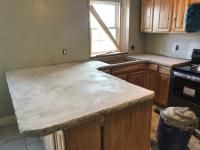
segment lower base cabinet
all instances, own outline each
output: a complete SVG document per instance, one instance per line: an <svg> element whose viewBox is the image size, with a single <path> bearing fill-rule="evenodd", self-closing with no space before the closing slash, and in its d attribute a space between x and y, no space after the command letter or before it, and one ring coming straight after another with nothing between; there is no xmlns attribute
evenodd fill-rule
<svg viewBox="0 0 200 150"><path fill-rule="evenodd" d="M152 102L147 102L144 104L138 104L135 108L131 108L107 115L105 118L104 135L104 150L148 150L150 147L150 140L149 135L150 137L151 120Z"/></svg>
<svg viewBox="0 0 200 150"><path fill-rule="evenodd" d="M166 107L168 103L169 86L170 82L170 68L155 64L147 64L149 65L141 64L132 64L134 65L130 65L118 67L113 67L110 72L112 75L138 86L146 88L155 92L155 95L154 100L155 104Z"/></svg>
<svg viewBox="0 0 200 150"><path fill-rule="evenodd" d="M43 137L43 142L45 149L46 150L101 150L101 125L100 118L98 118L92 121L67 130L68 131L63 130L59 131L47 136Z"/></svg>
<svg viewBox="0 0 200 150"><path fill-rule="evenodd" d="M128 82L132 83L133 84L137 85L141 87L145 87L145 75L146 77L145 71L140 71L142 72L137 72L128 74Z"/></svg>
<svg viewBox="0 0 200 150"><path fill-rule="evenodd" d="M164 107L167 106L168 102L169 89L170 83L170 68L160 66L152 64L150 64L150 66L147 71L147 81L146 88L155 92L154 102L159 105Z"/></svg>
<svg viewBox="0 0 200 150"><path fill-rule="evenodd" d="M156 102L159 96L157 95L159 94L158 89L159 77L158 79L159 75L158 77L158 72L153 70L148 70L147 73L147 79L146 88L155 92L154 102Z"/></svg>
<svg viewBox="0 0 200 150"><path fill-rule="evenodd" d="M169 88L170 80L170 76L168 75L163 74L159 74L159 87L158 85L159 91L159 96L157 100L157 102L163 106L167 106L168 102Z"/></svg>
<svg viewBox="0 0 200 150"><path fill-rule="evenodd" d="M115 76L123 80L127 81L128 77L127 74L119 74L121 75L117 75Z"/></svg>
<svg viewBox="0 0 200 150"><path fill-rule="evenodd" d="M140 64L135 64L122 66L118 67L114 67L111 69L111 73L112 75L124 80L125 80L133 84L143 87L145 86L146 74L146 65L142 63Z"/></svg>
<svg viewBox="0 0 200 150"><path fill-rule="evenodd" d="M146 88L155 92L154 103L161 106L167 106L168 102L169 87L170 81L170 74L171 70L169 67L165 67L161 65L155 64L148 64L140 63L142 64L137 64L118 66L117 68L117 66L110 68L99 69L102 71L108 73L121 79L131 83L138 86Z"/></svg>
<svg viewBox="0 0 200 150"><path fill-rule="evenodd" d="M97 118L97 119L85 124L79 126L71 129L68 129L66 132L67 150L101 150L101 125L100 118Z"/></svg>
<svg viewBox="0 0 200 150"><path fill-rule="evenodd" d="M103 117L104 119L100 117L92 121L67 130L59 131L53 134L43 137L43 142L46 150L134 150L132 149L139 150L146 150L150 148L150 131L151 123L152 105L152 101L145 101L147 102L140 103L132 107L127 108L119 111L109 113Z"/></svg>

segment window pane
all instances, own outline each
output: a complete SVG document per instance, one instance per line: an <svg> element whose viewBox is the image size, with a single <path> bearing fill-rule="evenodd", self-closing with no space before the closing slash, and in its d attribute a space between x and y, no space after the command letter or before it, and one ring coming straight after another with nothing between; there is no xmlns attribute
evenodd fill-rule
<svg viewBox="0 0 200 150"><path fill-rule="evenodd" d="M115 46L111 40L105 32L101 27L92 14L90 14L90 17L92 21L91 22L91 26L94 28L91 28L91 39L92 49L92 53L97 53L104 52L110 50L110 51L115 50L117 50L116 46ZM113 34L115 34L114 31L113 29Z"/></svg>
<svg viewBox="0 0 200 150"><path fill-rule="evenodd" d="M109 30L114 38L117 39L117 29L109 29Z"/></svg>
<svg viewBox="0 0 200 150"><path fill-rule="evenodd" d="M117 44L118 43L119 43L120 19L120 2L106 1L102 1L97 0L93 1L92 0L92 5L96 11L96 13L100 16L101 20L100 18L99 20L97 16L98 22L93 14L91 14L95 12L91 12L90 16L91 38L91 53L94 54L98 54L107 52L112 51L118 51L118 47L115 44L112 39L108 34L105 28L103 27L102 29L102 23L100 24L98 23L102 22L106 25L107 29L108 30L109 30L114 40L115 39Z"/></svg>
<svg viewBox="0 0 200 150"><path fill-rule="evenodd" d="M94 3L93 5L99 15L104 22L107 27L115 27L116 25L116 5L112 4Z"/></svg>

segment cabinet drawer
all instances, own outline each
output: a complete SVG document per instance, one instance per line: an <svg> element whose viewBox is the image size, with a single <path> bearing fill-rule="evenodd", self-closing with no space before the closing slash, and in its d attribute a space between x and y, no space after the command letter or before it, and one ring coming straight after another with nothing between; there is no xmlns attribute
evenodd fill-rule
<svg viewBox="0 0 200 150"><path fill-rule="evenodd" d="M171 69L167 67L160 66L159 69L159 73L165 74L166 75L170 75Z"/></svg>
<svg viewBox="0 0 200 150"><path fill-rule="evenodd" d="M149 70L157 71L158 69L158 65L156 64L149 64L148 67Z"/></svg>
<svg viewBox="0 0 200 150"><path fill-rule="evenodd" d="M138 65L133 65L125 66L117 67L112 69L112 73L113 75L122 74L133 72L138 72L146 70L145 69L145 64L136 64Z"/></svg>

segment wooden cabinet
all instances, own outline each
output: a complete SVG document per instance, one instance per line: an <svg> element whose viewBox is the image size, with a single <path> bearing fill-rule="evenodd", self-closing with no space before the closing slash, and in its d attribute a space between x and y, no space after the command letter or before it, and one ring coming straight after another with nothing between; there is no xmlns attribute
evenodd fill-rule
<svg viewBox="0 0 200 150"><path fill-rule="evenodd" d="M147 0L143 0L142 2L142 6L141 25L141 31L144 32L166 33L175 32L185 32L185 18L187 10L189 6L189 4L194 3L199 3L200 1L200 0L152 0L151 2ZM151 7L152 5L153 7L153 8Z"/></svg>
<svg viewBox="0 0 200 150"><path fill-rule="evenodd" d="M147 72L147 81L146 88L155 92L154 102L157 100L158 96L158 72L157 71L149 70Z"/></svg>
<svg viewBox="0 0 200 150"><path fill-rule="evenodd" d="M101 150L101 121L100 117L98 117L94 120L89 122L87 122L84 124L79 125L76 127L65 130L58 131L52 134L42 137L45 150L89 150Z"/></svg>
<svg viewBox="0 0 200 150"><path fill-rule="evenodd" d="M103 150L148 150L150 147L150 137L149 139L150 133L150 129L151 123L150 125L151 120L150 120L152 112L152 101L149 101L142 104L138 104L135 108L132 107L128 109L120 111L114 112L116 113L111 113L106 116L105 115L104 136L103 141L104 145Z"/></svg>
<svg viewBox="0 0 200 150"><path fill-rule="evenodd" d="M123 80L127 81L128 78L127 74L120 74L115 76Z"/></svg>
<svg viewBox="0 0 200 150"><path fill-rule="evenodd" d="M169 75L161 74L160 72L159 77L159 87L158 85L159 91L159 96L157 100L157 103L161 104L163 106L167 106L168 101L169 87L170 77Z"/></svg>
<svg viewBox="0 0 200 150"><path fill-rule="evenodd" d="M112 68L112 75L126 74L125 73L127 74L133 72L138 72L146 70L145 69L145 64L128 64L130 65L117 66Z"/></svg>
<svg viewBox="0 0 200 150"><path fill-rule="evenodd" d="M189 4L189 0L174 0L174 6L173 17L172 28L172 32L184 32L185 30L185 18L186 14Z"/></svg>
<svg viewBox="0 0 200 150"><path fill-rule="evenodd" d="M158 65L154 64L150 64L148 65L147 74L147 79L146 88L155 92L154 102L157 100L158 96Z"/></svg>
<svg viewBox="0 0 200 150"><path fill-rule="evenodd" d="M155 92L154 102L159 105L163 106L167 106L168 100L169 89L170 79L170 68L162 66L155 64L147 64L149 65L143 64L130 64L132 65L128 65L118 66L107 69L104 68L102 71L109 73L121 79L129 82L135 85L137 85L141 87L144 87Z"/></svg>
<svg viewBox="0 0 200 150"><path fill-rule="evenodd" d="M133 106L129 106L122 109L113 111L100 116L98 115L93 119L84 123L68 129L64 129L47 136L43 137L43 143L45 147L45 150L134 150L132 149L139 150L146 150L150 148L150 132L151 124L152 104L152 100L151 100L136 104Z"/></svg>
<svg viewBox="0 0 200 150"><path fill-rule="evenodd" d="M141 24L141 30L144 32L152 32L153 22L153 8L154 0L142 0L142 11L141 15L142 13Z"/></svg>
<svg viewBox="0 0 200 150"><path fill-rule="evenodd" d="M111 74L111 69L106 67L102 67L97 69L99 70L106 73Z"/></svg>
<svg viewBox="0 0 200 150"><path fill-rule="evenodd" d="M97 119L87 123L83 124L71 129L67 130L66 134L67 146L67 150L101 150L101 123L100 118L97 118Z"/></svg>
<svg viewBox="0 0 200 150"><path fill-rule="evenodd" d="M117 77L121 79L129 82L142 87L145 87L146 75L146 64L131 64L127 65L117 66L109 68L105 67L97 69L99 70Z"/></svg>
<svg viewBox="0 0 200 150"><path fill-rule="evenodd" d="M173 0L155 0L154 9L154 25L153 30L156 32L170 32L171 28L172 15L173 5Z"/></svg>
<svg viewBox="0 0 200 150"><path fill-rule="evenodd" d="M147 72L147 81L146 88L155 92L154 102L162 106L167 106L168 100L169 89L170 77L170 68L160 66L153 64L149 64Z"/></svg>
<svg viewBox="0 0 200 150"><path fill-rule="evenodd" d="M190 0L191 5L192 4L196 3L200 3L200 0Z"/></svg>
<svg viewBox="0 0 200 150"><path fill-rule="evenodd" d="M157 103L163 106L167 106L168 100L170 79L170 73L171 69L167 67L160 66L159 69L159 78L158 76L159 82L158 81L159 85L158 87L159 91L159 95L157 101Z"/></svg>
<svg viewBox="0 0 200 150"><path fill-rule="evenodd" d="M140 71L142 72L129 73L128 76L128 82L132 83L141 87L145 87L145 75L146 77L145 71Z"/></svg>
<svg viewBox="0 0 200 150"><path fill-rule="evenodd" d="M122 79L139 86L144 87L145 85L146 69L146 65L144 64L135 64L131 65L128 65L117 67L112 68L112 75L116 76L117 77Z"/></svg>

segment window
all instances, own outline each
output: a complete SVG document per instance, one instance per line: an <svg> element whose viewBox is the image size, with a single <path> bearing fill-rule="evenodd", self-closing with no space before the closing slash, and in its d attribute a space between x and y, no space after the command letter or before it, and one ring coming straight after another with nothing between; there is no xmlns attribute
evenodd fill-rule
<svg viewBox="0 0 200 150"><path fill-rule="evenodd" d="M109 53L114 52L126 51L128 50L127 46L123 45L127 45L127 41L123 42L129 38L125 38L128 34L125 35L126 32L122 32L124 27L126 27L125 31L127 31L128 26L124 24L126 24L128 19L124 19L124 15L123 14L124 10L121 6L121 0L104 0L106 1L98 0L91 0L90 5L90 27L91 37L90 41L91 45L91 55L93 56L101 54ZM127 48L125 51L125 47ZM127 17L127 12L126 15Z"/></svg>

